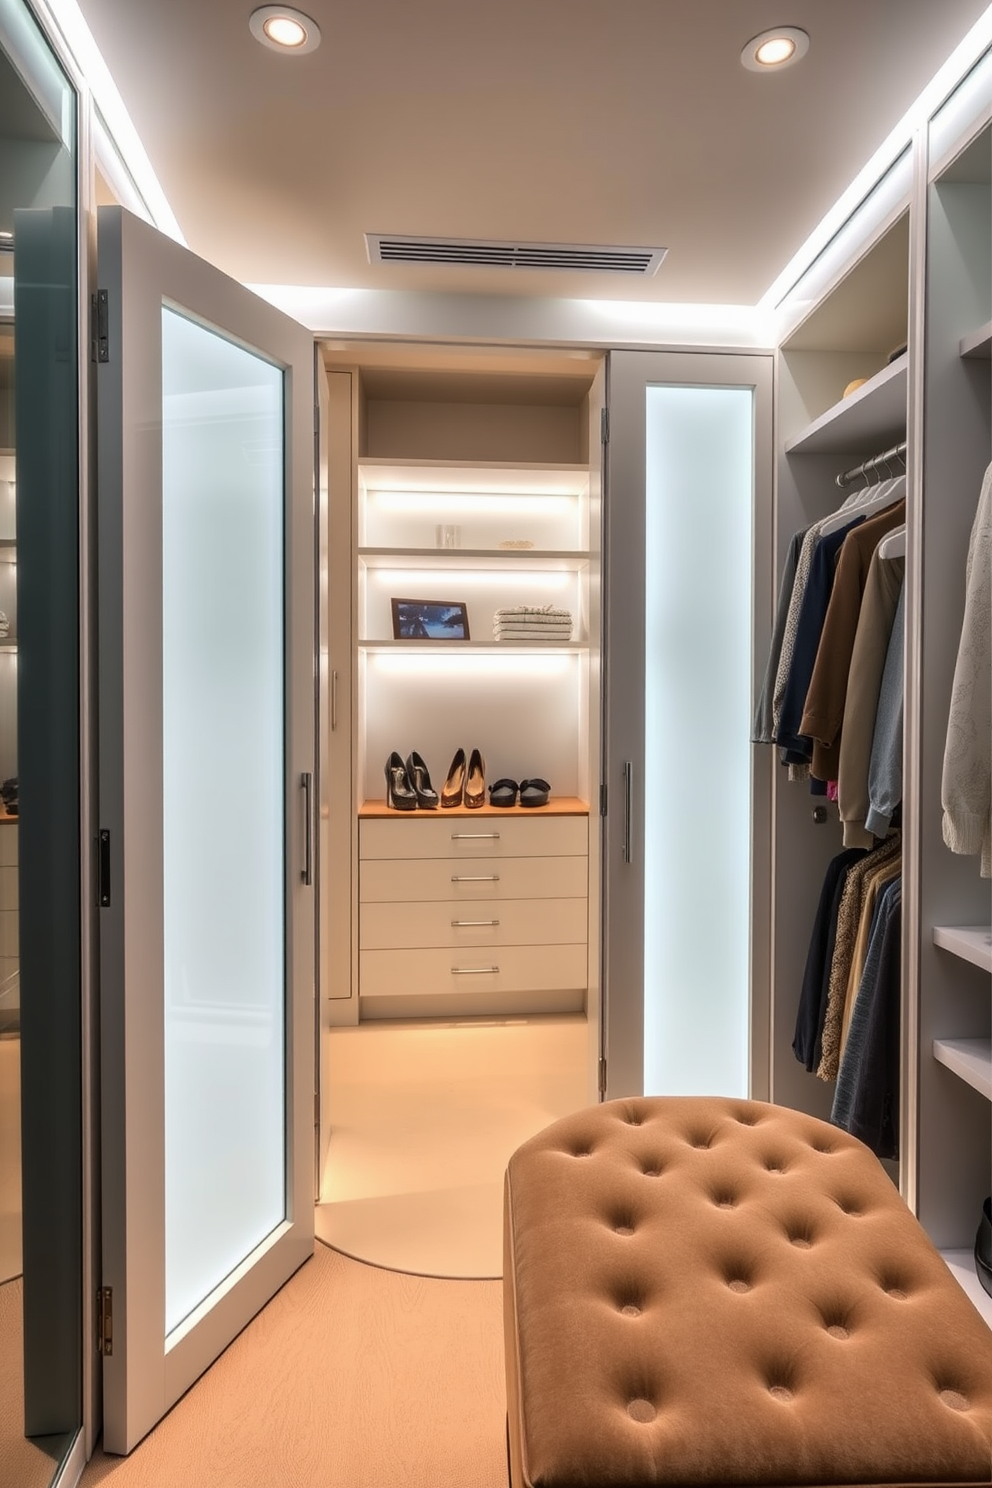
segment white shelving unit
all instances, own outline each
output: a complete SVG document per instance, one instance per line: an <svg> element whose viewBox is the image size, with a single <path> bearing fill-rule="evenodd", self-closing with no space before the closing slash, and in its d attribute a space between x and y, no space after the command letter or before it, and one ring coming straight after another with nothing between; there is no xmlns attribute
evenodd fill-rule
<svg viewBox="0 0 992 1488"><path fill-rule="evenodd" d="M962 338L960 342L960 354L962 358L981 360L987 360L992 359L992 322L988 322L977 330Z"/></svg>
<svg viewBox="0 0 992 1488"><path fill-rule="evenodd" d="M992 1039L966 1039L954 1040L940 1039L933 1042L933 1052L935 1058L988 1100L992 1102Z"/></svg>
<svg viewBox="0 0 992 1488"><path fill-rule="evenodd" d="M992 1328L992 1298L983 1288L977 1277L973 1253L969 1250L946 1250L941 1252L942 1257L954 1277L978 1310L990 1328Z"/></svg>
<svg viewBox="0 0 992 1488"><path fill-rule="evenodd" d="M960 927L936 926L933 931L933 941L935 945L968 962L992 974L992 927L982 926L964 926Z"/></svg>
<svg viewBox="0 0 992 1488"><path fill-rule="evenodd" d="M909 354L904 354L872 377L855 392L830 408L801 432L786 443L786 454L832 454L847 451L866 441L869 445L905 437Z"/></svg>

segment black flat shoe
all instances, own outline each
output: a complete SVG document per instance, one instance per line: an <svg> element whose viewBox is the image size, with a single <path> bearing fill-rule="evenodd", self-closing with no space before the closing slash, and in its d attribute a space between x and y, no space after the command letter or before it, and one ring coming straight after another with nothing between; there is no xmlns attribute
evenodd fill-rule
<svg viewBox="0 0 992 1488"><path fill-rule="evenodd" d="M410 783L405 766L399 754L393 750L388 759L385 768L387 806L399 810L415 810L417 806L417 795Z"/></svg>
<svg viewBox="0 0 992 1488"><path fill-rule="evenodd" d="M514 806L517 798L518 788L517 782L507 778L502 778L494 783L489 789L490 801L492 807L509 808Z"/></svg>
<svg viewBox="0 0 992 1488"><path fill-rule="evenodd" d="M520 806L525 807L537 807L546 805L549 800L551 787L547 781L541 778L531 778L520 781Z"/></svg>
<svg viewBox="0 0 992 1488"><path fill-rule="evenodd" d="M442 808L453 808L462 804L465 779L466 761L465 753L463 748L459 748L456 753L451 763L446 781L442 789L440 803Z"/></svg>
<svg viewBox="0 0 992 1488"><path fill-rule="evenodd" d="M481 753L478 749L473 749L469 760L468 771L465 781L464 790L464 803L467 808L474 809L481 808L485 803L486 788L485 783L485 763Z"/></svg>
<svg viewBox="0 0 992 1488"><path fill-rule="evenodd" d="M986 1292L992 1295L992 1198L986 1198L983 1205L983 1215L976 1236L974 1252L976 1271L980 1282Z"/></svg>
<svg viewBox="0 0 992 1488"><path fill-rule="evenodd" d="M427 766L417 752L411 752L406 761L407 776L416 796L418 807L425 809L436 809L438 805L438 795L432 786Z"/></svg>

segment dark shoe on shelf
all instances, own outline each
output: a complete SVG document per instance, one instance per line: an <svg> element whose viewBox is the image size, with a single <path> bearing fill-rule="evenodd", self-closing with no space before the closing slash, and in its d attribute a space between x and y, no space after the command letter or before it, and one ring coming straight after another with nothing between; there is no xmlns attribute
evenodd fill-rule
<svg viewBox="0 0 992 1488"><path fill-rule="evenodd" d="M485 805L486 788L485 783L485 763L481 753L478 749L473 749L470 756L467 775L465 780L464 793L464 803L467 808L476 809Z"/></svg>
<svg viewBox="0 0 992 1488"><path fill-rule="evenodd" d="M531 778L520 781L520 806L525 807L538 807L548 804L551 788L549 783L541 778Z"/></svg>
<svg viewBox="0 0 992 1488"><path fill-rule="evenodd" d="M462 802L465 783L466 761L465 753L463 748L459 748L452 760L446 780L442 789L440 803L442 808L451 808L460 806Z"/></svg>
<svg viewBox="0 0 992 1488"><path fill-rule="evenodd" d="M388 806L398 810L415 810L417 806L417 795L409 780L406 768L400 755L393 750L388 759L385 768L385 774L387 787L386 798Z"/></svg>
<svg viewBox="0 0 992 1488"><path fill-rule="evenodd" d="M494 783L489 789L490 801L492 807L509 808L514 806L517 798L518 788L517 782L507 778L502 778Z"/></svg>
<svg viewBox="0 0 992 1488"><path fill-rule="evenodd" d="M406 761L407 776L416 796L418 807L425 809L436 809L438 805L438 796L431 783L429 772L425 763L419 754L414 751L408 757Z"/></svg>
<svg viewBox="0 0 992 1488"><path fill-rule="evenodd" d="M983 1215L976 1236L974 1251L976 1270L980 1282L986 1292L992 1295L992 1198L986 1198L983 1205Z"/></svg>

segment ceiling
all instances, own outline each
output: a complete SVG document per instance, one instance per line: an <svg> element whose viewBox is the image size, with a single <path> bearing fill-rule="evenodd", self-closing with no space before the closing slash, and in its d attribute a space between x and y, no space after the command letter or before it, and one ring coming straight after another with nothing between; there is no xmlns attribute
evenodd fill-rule
<svg viewBox="0 0 992 1488"><path fill-rule="evenodd" d="M322 46L307 56L278 55L261 47L248 32L249 0L79 0L191 249L248 283L748 305L756 302L986 8L988 0L501 0L296 0L322 28ZM368 263L365 232L669 248L668 256L652 278L608 273ZM800 25L812 38L807 58L779 74L758 75L742 68L739 54L748 38L776 24Z"/></svg>

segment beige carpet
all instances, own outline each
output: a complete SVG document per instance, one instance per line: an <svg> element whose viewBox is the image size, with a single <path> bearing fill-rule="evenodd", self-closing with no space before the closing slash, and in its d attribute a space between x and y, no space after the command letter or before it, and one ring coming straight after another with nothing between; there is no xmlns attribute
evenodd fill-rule
<svg viewBox="0 0 992 1488"><path fill-rule="evenodd" d="M336 1254L318 1243L316 1253L128 1459L108 1458L98 1451L82 1476L82 1488L109 1481L113 1488L507 1488L500 1285L494 1282L440 1281L381 1271Z"/></svg>
<svg viewBox="0 0 992 1488"><path fill-rule="evenodd" d="M71 1441L67 1436L26 1440L23 1434L23 1327L22 1286L19 1280L0 1285L0 1483L5 1488L48 1488Z"/></svg>
<svg viewBox="0 0 992 1488"><path fill-rule="evenodd" d="M370 1024L331 1030L325 1071L329 1071L331 1139L316 1216L317 1235L345 1254L385 1267L435 1277L498 1278L502 1268L502 1181L508 1158L519 1145L554 1120L588 1104L587 1023L582 1016L465 1024Z"/></svg>

